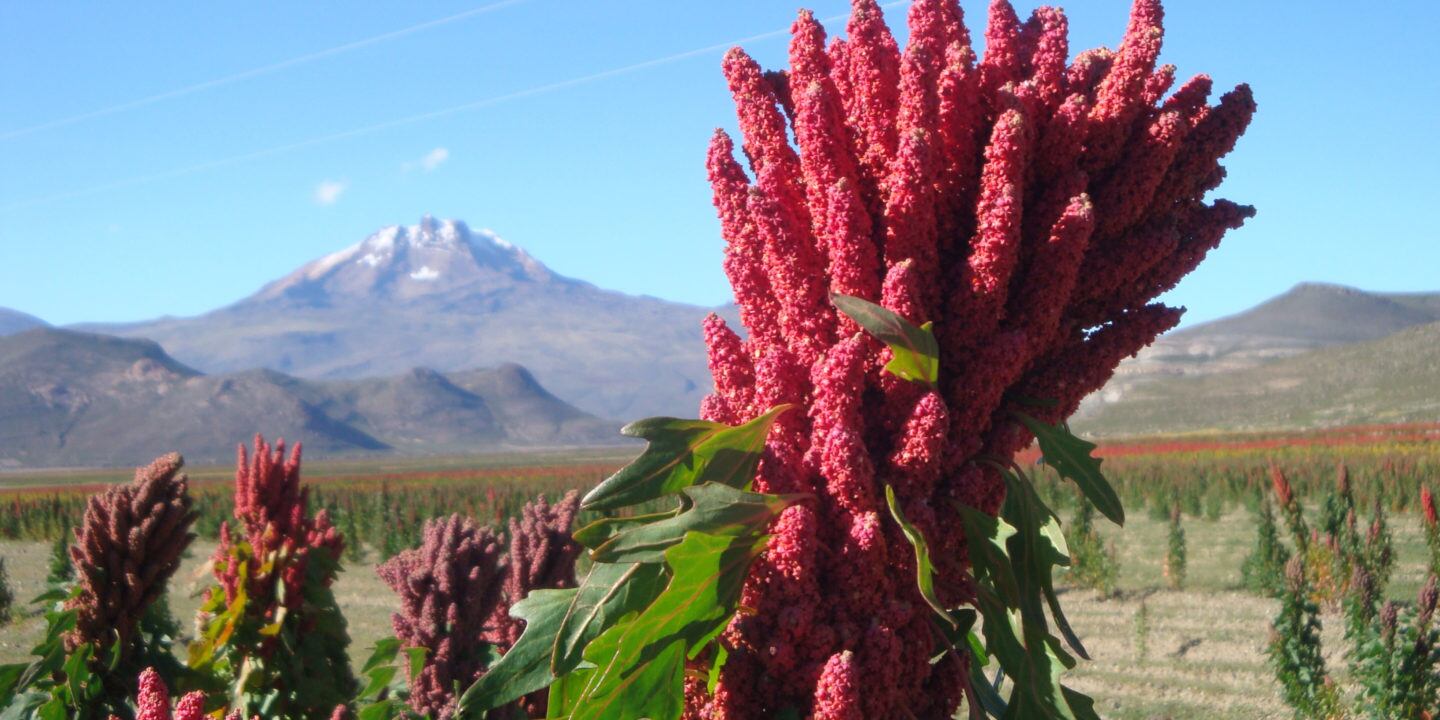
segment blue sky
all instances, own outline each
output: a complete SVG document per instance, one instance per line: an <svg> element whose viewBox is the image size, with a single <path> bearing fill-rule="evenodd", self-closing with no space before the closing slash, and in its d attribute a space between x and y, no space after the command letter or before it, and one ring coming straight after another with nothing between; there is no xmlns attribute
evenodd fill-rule
<svg viewBox="0 0 1440 720"><path fill-rule="evenodd" d="M0 303L60 323L197 314L234 301L310 259L354 243L382 225L414 222L425 212L493 229L560 272L623 291L712 306L729 299L703 165L705 145L714 126L733 127L733 112L718 66L723 48L739 40L769 68L782 65L792 3L535 0L401 3L261 2L34 3L2 0L0 12ZM1261 213L1168 298L1190 308L1189 323L1235 312L1308 279L1378 290L1439 290L1440 244L1433 217L1440 206L1440 46L1429 36L1440 23L1433 3L1170 1L1164 58L1185 75L1209 71L1224 88L1246 80L1254 86L1261 112L1233 156L1221 195L1257 205ZM1123 0L1086 0L1067 4L1074 49L1117 43L1129 8ZM845 14L846 0L808 2L821 18ZM983 24L983 2L963 3L977 38ZM888 9L893 25L903 22L903 3Z"/></svg>

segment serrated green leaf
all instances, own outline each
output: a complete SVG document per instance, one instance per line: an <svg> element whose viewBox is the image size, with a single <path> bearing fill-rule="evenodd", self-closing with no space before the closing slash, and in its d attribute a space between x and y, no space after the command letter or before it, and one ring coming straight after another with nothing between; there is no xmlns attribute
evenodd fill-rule
<svg viewBox="0 0 1440 720"><path fill-rule="evenodd" d="M1078 654L1086 653L1066 622L1053 591L1052 570L1068 561L1068 553L1054 513L1044 504L1024 475L1001 469L1008 488L999 519L960 505L976 580L976 603L984 619L983 629L987 648L1013 682L1002 718L1040 718L1048 720L1076 720L1060 684L1060 674L1076 662L1049 632L1045 611L1048 602L1057 625Z"/></svg>
<svg viewBox="0 0 1440 720"><path fill-rule="evenodd" d="M683 684L684 659L723 629L735 613L741 587L753 560L763 551L768 537L729 537L690 532L681 543L667 550L664 557L673 574L668 586L646 610L632 620L609 629L587 647L583 657L597 666L570 720L623 720L646 717L656 720L679 718L681 697L666 696L674 682Z"/></svg>
<svg viewBox="0 0 1440 720"><path fill-rule="evenodd" d="M1077 720L1065 699L1059 680L1065 666L1052 650L1048 643L1040 642L1036 646L1027 648L1026 661L1018 674L1013 674L1012 692L1007 704L1006 713L1003 717L1024 720L1035 718L1062 720Z"/></svg>
<svg viewBox="0 0 1440 720"><path fill-rule="evenodd" d="M644 718L648 720L679 720L684 708L685 639L671 636L646 647L636 663L611 684L601 686L596 682L603 670L597 669L569 716L569 720L627 720L631 718ZM624 652L624 632L609 638L603 636L595 642L601 655ZM605 693L597 697L594 692L598 685Z"/></svg>
<svg viewBox="0 0 1440 720"><path fill-rule="evenodd" d="M961 514L970 559L978 581L990 580L1005 605L1018 606L1019 588L1009 559L1008 540L1015 535L1016 529L1004 520L979 510L956 503L956 507Z"/></svg>
<svg viewBox="0 0 1440 720"><path fill-rule="evenodd" d="M58 639L38 646L32 654L40 657L26 666L15 686L20 689L28 688L40 678L61 670L66 658L63 645Z"/></svg>
<svg viewBox="0 0 1440 720"><path fill-rule="evenodd" d="M357 716L358 720L388 720L396 716L396 711L400 709L397 702L392 699L388 699L372 704L365 707L360 710Z"/></svg>
<svg viewBox="0 0 1440 720"><path fill-rule="evenodd" d="M85 696L84 689L91 677L89 664L93 657L93 645L87 642L77 647L67 658L63 668L66 686L71 704L78 708L83 702Z"/></svg>
<svg viewBox="0 0 1440 720"><path fill-rule="evenodd" d="M394 636L380 639L376 642L371 654L362 667L361 674L367 673L378 666L387 665L394 661L400 649L400 641Z"/></svg>
<svg viewBox="0 0 1440 720"><path fill-rule="evenodd" d="M17 693L19 680L29 666L27 662L0 666L0 698L13 698Z"/></svg>
<svg viewBox="0 0 1440 720"><path fill-rule="evenodd" d="M759 534L789 504L804 497L800 495L771 495L748 492L713 482L687 487L682 491L688 499L687 507L678 515L625 530L595 549L590 556L597 562L661 562L667 549L679 543L687 532L692 531L715 535Z"/></svg>
<svg viewBox="0 0 1440 720"><path fill-rule="evenodd" d="M114 638L107 648L107 658L104 665L107 671L111 672L115 671L120 662L123 648L118 636L117 630Z"/></svg>
<svg viewBox="0 0 1440 720"><path fill-rule="evenodd" d="M58 587L49 590L37 596L30 601L31 604L51 603L66 599L72 594L64 588Z"/></svg>
<svg viewBox="0 0 1440 720"><path fill-rule="evenodd" d="M1053 586L1053 581L1047 579L1043 586L1046 601L1057 627L1068 644L1078 655L1087 660L1091 659L1090 655L1068 622Z"/></svg>
<svg viewBox="0 0 1440 720"><path fill-rule="evenodd" d="M64 703L60 697L54 697L39 708L37 712L37 717L41 720L66 720L67 716L67 711Z"/></svg>
<svg viewBox="0 0 1440 720"><path fill-rule="evenodd" d="M547 705L547 718L568 718L574 710L593 671L592 669L577 669L571 673L561 676L550 686Z"/></svg>
<svg viewBox="0 0 1440 720"><path fill-rule="evenodd" d="M728 662L729 653L728 648L722 643L716 646L715 656L711 664L707 677L707 692L713 695L718 687L719 677L724 665Z"/></svg>
<svg viewBox="0 0 1440 720"><path fill-rule="evenodd" d="M577 530L572 537L583 546L592 550L624 531L637 526L662 520L676 515L682 510L678 507L672 510L628 517L607 517L601 518Z"/></svg>
<svg viewBox="0 0 1440 720"><path fill-rule="evenodd" d="M977 611L972 608L962 608L949 611L950 623L935 617L932 623L941 639L941 646L930 660L931 664L938 663L947 655L953 652L964 652L978 649L979 653L977 657L979 664L984 665L986 655L982 646L977 643L971 646L970 640L973 635L973 629L978 617Z"/></svg>
<svg viewBox="0 0 1440 720"><path fill-rule="evenodd" d="M971 686L974 691L974 696L980 706L987 714L997 718L1004 717L1007 709L1006 703L979 665L971 662L969 670Z"/></svg>
<svg viewBox="0 0 1440 720"><path fill-rule="evenodd" d="M572 671L581 663L584 647L626 615L644 610L664 588L665 570L660 563L595 563L591 568L568 608L556 635L550 663L553 675L562 676Z"/></svg>
<svg viewBox="0 0 1440 720"><path fill-rule="evenodd" d="M938 382L939 362L938 344L928 322L918 327L894 312L877 304L852 296L832 294L832 301L839 310L891 349L892 358L884 369L901 379L933 386Z"/></svg>
<svg viewBox="0 0 1440 720"><path fill-rule="evenodd" d="M62 610L46 612L47 624L47 630L45 640L41 645L58 641L64 634L68 633L76 627L78 619L77 611L71 610Z"/></svg>
<svg viewBox="0 0 1440 720"><path fill-rule="evenodd" d="M639 457L592 489L582 501L582 508L590 510L605 510L637 504L678 492L686 487L705 482L715 482L747 490L751 482L770 428L776 418L794 406L782 405L747 423L734 427L712 422L671 418L652 418L635 422L622 429L622 434L646 439L650 444Z"/></svg>
<svg viewBox="0 0 1440 720"><path fill-rule="evenodd" d="M934 612L937 617L953 631L959 628L957 621L939 600L934 589L934 567L930 559L928 544L920 530L907 520L898 504L893 487L887 484L885 488L886 502L892 517L900 525L902 532L914 549L916 568L916 582L921 595Z"/></svg>
<svg viewBox="0 0 1440 720"><path fill-rule="evenodd" d="M1100 716L1095 712L1093 699L1086 695L1067 687L1062 686L1063 697L1077 720L1101 720Z"/></svg>
<svg viewBox="0 0 1440 720"><path fill-rule="evenodd" d="M367 678L366 685L358 697L362 700L367 700L378 697L382 691L386 689L395 678L399 669L391 664L373 668L366 673Z"/></svg>
<svg viewBox="0 0 1440 720"><path fill-rule="evenodd" d="M535 590L511 608L511 615L525 621L525 628L515 645L492 667L463 693L457 705L456 716L463 718L479 717L479 713L493 709L548 686L555 679L550 670L550 660L557 632L578 590L571 588L560 590Z"/></svg>
<svg viewBox="0 0 1440 720"><path fill-rule="evenodd" d="M1017 473L1001 471L1008 487L1002 514L1016 529L1016 534L1008 540L1012 565L1015 569L1020 591L1020 606L1026 622L1040 632L1048 633L1042 602L1050 607L1052 617L1067 642L1081 656L1089 660L1088 653L1064 616L1053 588L1053 569L1070 565L1069 552L1057 517L1043 502L1028 479Z"/></svg>
<svg viewBox="0 0 1440 720"><path fill-rule="evenodd" d="M404 649L408 659L408 673L407 677L412 679L419 676L423 669L428 652L427 648L420 646L415 646Z"/></svg>
<svg viewBox="0 0 1440 720"><path fill-rule="evenodd" d="M1123 526L1125 519L1123 506L1117 494L1100 471L1101 460L1091 455L1097 446L1074 435L1067 428L1048 425L1024 413L1014 412L1015 416L1035 435L1045 462L1052 467L1061 475L1075 482L1087 499L1103 514L1118 525Z"/></svg>

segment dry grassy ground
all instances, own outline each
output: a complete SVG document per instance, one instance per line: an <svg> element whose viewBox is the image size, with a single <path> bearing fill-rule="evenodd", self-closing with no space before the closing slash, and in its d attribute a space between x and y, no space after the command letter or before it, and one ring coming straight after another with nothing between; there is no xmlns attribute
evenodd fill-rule
<svg viewBox="0 0 1440 720"><path fill-rule="evenodd" d="M1120 597L1103 599L1088 591L1069 589L1062 598L1072 623L1095 659L1070 675L1071 684L1096 698L1102 716L1115 719L1288 718L1263 653L1276 603L1239 591L1239 567L1254 538L1250 514L1237 509L1215 522L1186 518L1189 553L1187 589L1179 591L1164 590L1161 568L1165 547L1165 526L1136 511L1125 531L1111 532L1102 526L1117 549L1121 566ZM335 591L351 627L353 659L362 662L375 640L387 634L394 598L367 563L344 572ZM1392 596L1412 599L1422 580L1424 552L1418 517L1391 518L1400 559L1391 590ZM25 601L42 591L49 546L35 543L0 543L0 555L6 558L16 596ZM209 582L203 566L213 545L197 543L171 587L171 604L177 618L191 618L199 600L193 596ZM20 661L43 629L41 619L31 616L0 628L0 662ZM1326 639L1332 671L1344 670L1338 616L1327 616ZM1138 654L1136 614L1143 601L1149 617L1145 656Z"/></svg>

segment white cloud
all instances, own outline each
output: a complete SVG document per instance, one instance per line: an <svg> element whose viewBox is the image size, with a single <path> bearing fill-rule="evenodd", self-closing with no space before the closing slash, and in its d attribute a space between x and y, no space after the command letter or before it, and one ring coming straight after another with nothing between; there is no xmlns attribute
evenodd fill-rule
<svg viewBox="0 0 1440 720"><path fill-rule="evenodd" d="M428 266L423 266L418 270L410 273L409 277L414 280L419 281L432 281L439 278L440 274L438 270L433 269Z"/></svg>
<svg viewBox="0 0 1440 720"><path fill-rule="evenodd" d="M418 169L428 173L436 170L449 159L450 153L446 147L436 147L417 160L404 162L401 167L402 172L407 174Z"/></svg>
<svg viewBox="0 0 1440 720"><path fill-rule="evenodd" d="M345 180L324 180L317 185L314 191L313 196L314 202L320 205L331 205L338 201L342 194L348 189L349 183Z"/></svg>
<svg viewBox="0 0 1440 720"><path fill-rule="evenodd" d="M437 147L428 153L420 160L420 164L423 169L428 172L433 171L449 159L449 152L447 148L441 147Z"/></svg>

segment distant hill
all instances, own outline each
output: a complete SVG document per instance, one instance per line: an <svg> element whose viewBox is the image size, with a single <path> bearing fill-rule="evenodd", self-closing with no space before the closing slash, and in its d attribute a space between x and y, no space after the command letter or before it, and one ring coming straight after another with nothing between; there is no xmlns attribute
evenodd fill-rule
<svg viewBox="0 0 1440 720"><path fill-rule="evenodd" d="M601 417L629 420L655 415L694 416L710 384L700 322L711 309L609 291L555 273L521 249L486 230L473 230L460 221L438 221L426 216L419 225L386 227L357 244L307 264L233 305L197 317L160 319L127 325L85 325L76 329L155 340L179 360L206 372L233 372L259 367L315 379L348 379L399 374L419 365L444 372L519 362L562 399ZM733 320L734 307L718 309Z"/></svg>
<svg viewBox="0 0 1440 720"><path fill-rule="evenodd" d="M1157 378L1234 371L1322 348L1384 338L1403 329L1440 321L1440 293L1374 293L1337 285L1303 282L1285 293L1244 312L1168 333L1133 359L1122 362L1112 382L1083 405L1080 416L1085 417L1101 403L1119 403L1133 386Z"/></svg>
<svg viewBox="0 0 1440 720"><path fill-rule="evenodd" d="M583 412L551 395L522 367L511 365L446 375L418 368L397 377L329 382L304 380L266 369L207 376L172 358L154 342L43 328L0 338L0 467L71 465L134 465L168 450L178 450L196 462L228 461L236 444L257 433L303 441L311 456L375 452L430 453L528 447L608 444L618 441L618 425Z"/></svg>
<svg viewBox="0 0 1440 720"><path fill-rule="evenodd" d="M39 318L18 311L0 307L0 337L13 334L36 327L45 327L49 325Z"/></svg>
<svg viewBox="0 0 1440 720"><path fill-rule="evenodd" d="M1327 347L1242 369L1188 376L1164 377L1133 385L1120 401L1100 405L1073 423L1078 431L1102 437L1219 430L1283 429L1370 423L1440 420L1440 321L1405 329L1378 340Z"/></svg>

